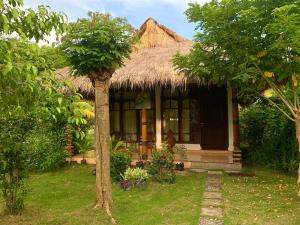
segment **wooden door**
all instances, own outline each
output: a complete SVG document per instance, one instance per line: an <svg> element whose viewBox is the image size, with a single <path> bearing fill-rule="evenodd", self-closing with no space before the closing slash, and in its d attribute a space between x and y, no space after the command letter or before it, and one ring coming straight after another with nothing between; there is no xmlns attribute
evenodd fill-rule
<svg viewBox="0 0 300 225"><path fill-rule="evenodd" d="M227 93L226 88L210 88L201 91L200 100L200 116L201 138L201 143L202 149L213 150L223 150L228 149L228 124Z"/></svg>

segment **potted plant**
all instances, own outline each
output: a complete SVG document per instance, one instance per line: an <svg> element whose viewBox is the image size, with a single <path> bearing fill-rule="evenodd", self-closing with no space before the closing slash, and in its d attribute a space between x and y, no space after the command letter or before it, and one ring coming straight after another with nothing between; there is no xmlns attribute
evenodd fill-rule
<svg viewBox="0 0 300 225"><path fill-rule="evenodd" d="M88 130L85 137L81 139L78 139L75 143L75 145L79 152L80 153L82 154L82 158L80 163L82 164L86 164L87 163L85 157L86 152L90 151L90 150L94 149L94 141L93 136L94 138L93 131L94 133L93 129L89 130Z"/></svg>
<svg viewBox="0 0 300 225"><path fill-rule="evenodd" d="M186 155L187 150L185 146L184 145L180 145L178 146L174 146L172 149L173 153L178 155L181 161L182 160L187 158L187 153ZM184 164L182 161L175 164L175 170L180 171L184 171Z"/></svg>

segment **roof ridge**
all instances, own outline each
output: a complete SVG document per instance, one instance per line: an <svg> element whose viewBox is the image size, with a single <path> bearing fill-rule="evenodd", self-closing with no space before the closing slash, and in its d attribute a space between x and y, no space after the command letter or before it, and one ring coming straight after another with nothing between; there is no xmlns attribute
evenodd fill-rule
<svg viewBox="0 0 300 225"><path fill-rule="evenodd" d="M158 21L151 17L149 17L140 27L138 33L139 37L141 37L143 35L147 28L147 23L150 21L152 21L159 27L163 30L177 42L179 42L190 41L190 40L180 35L174 31L164 25L157 22Z"/></svg>

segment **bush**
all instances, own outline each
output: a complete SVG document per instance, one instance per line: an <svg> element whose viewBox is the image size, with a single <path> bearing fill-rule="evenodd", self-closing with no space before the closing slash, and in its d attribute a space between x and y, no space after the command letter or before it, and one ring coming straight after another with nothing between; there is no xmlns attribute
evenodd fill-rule
<svg viewBox="0 0 300 225"><path fill-rule="evenodd" d="M32 127L33 121L31 117L21 116L12 117L4 118L4 115L0 120L0 140L1 138L0 147L0 186L3 197L5 201L7 211L12 214L12 213L16 213L21 210L24 206L24 197L26 193L25 179L28 173L27 169L27 165L26 154L27 146L25 143L26 132Z"/></svg>
<svg viewBox="0 0 300 225"><path fill-rule="evenodd" d="M45 128L39 128L41 129L34 130L28 135L26 139L26 143L28 147L27 153L28 165L29 169L34 171L43 172L55 169L63 165L64 164L67 153L65 149L65 134L64 130L62 130L55 132Z"/></svg>
<svg viewBox="0 0 300 225"><path fill-rule="evenodd" d="M146 184L146 182L150 177L147 171L143 169L139 168L127 168L124 174L123 176L122 174L122 180L121 185L123 189L128 190L131 188L136 187L144 187Z"/></svg>
<svg viewBox="0 0 300 225"><path fill-rule="evenodd" d="M131 163L131 158L126 152L118 151L112 151L111 154L111 158L110 156L111 162L110 168L111 170L111 176L114 180L119 181L122 179L122 175L130 165Z"/></svg>
<svg viewBox="0 0 300 225"><path fill-rule="evenodd" d="M287 172L295 171L297 169L298 157L297 142L295 134L295 126L293 122L288 120L281 112L269 106L259 102L241 111L240 123L241 131L241 146L243 153L243 160L249 163L259 165L265 165L274 169L278 169Z"/></svg>
<svg viewBox="0 0 300 225"><path fill-rule="evenodd" d="M150 166L149 173L158 181L162 183L164 182L169 183L174 183L176 179L176 176L174 170L174 156L168 146L164 144L162 149L159 151L154 151L152 154L152 162Z"/></svg>

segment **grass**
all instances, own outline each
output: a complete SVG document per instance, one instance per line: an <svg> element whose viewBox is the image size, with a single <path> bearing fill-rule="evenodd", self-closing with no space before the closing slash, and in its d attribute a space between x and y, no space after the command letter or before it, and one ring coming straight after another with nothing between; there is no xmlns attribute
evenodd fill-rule
<svg viewBox="0 0 300 225"><path fill-rule="evenodd" d="M254 168L253 171L256 176L252 177L241 177L225 175L223 179L223 192L225 208L225 224L230 225L242 225L246 224L269 225L300 225L300 199L297 195L296 177L287 176L283 174L266 169L260 168Z"/></svg>
<svg viewBox="0 0 300 225"><path fill-rule="evenodd" d="M0 224L21 225L49 224L62 225L91 225L95 224L100 225L106 225L110 224L109 220L102 212L92 209L95 197L95 177L91 174L92 166L79 166L67 167L55 172L31 175L27 185L30 189L26 199L26 207L22 214L15 216L1 215ZM157 225L161 224L168 225L189 225L198 224L200 213L201 200L204 187L204 175L191 173L186 176L178 176L175 184L161 184L154 182L150 182L146 189L126 191L121 190L117 183L113 184L113 191L114 203L113 214L119 225ZM0 212L3 211L3 205L0 198Z"/></svg>

